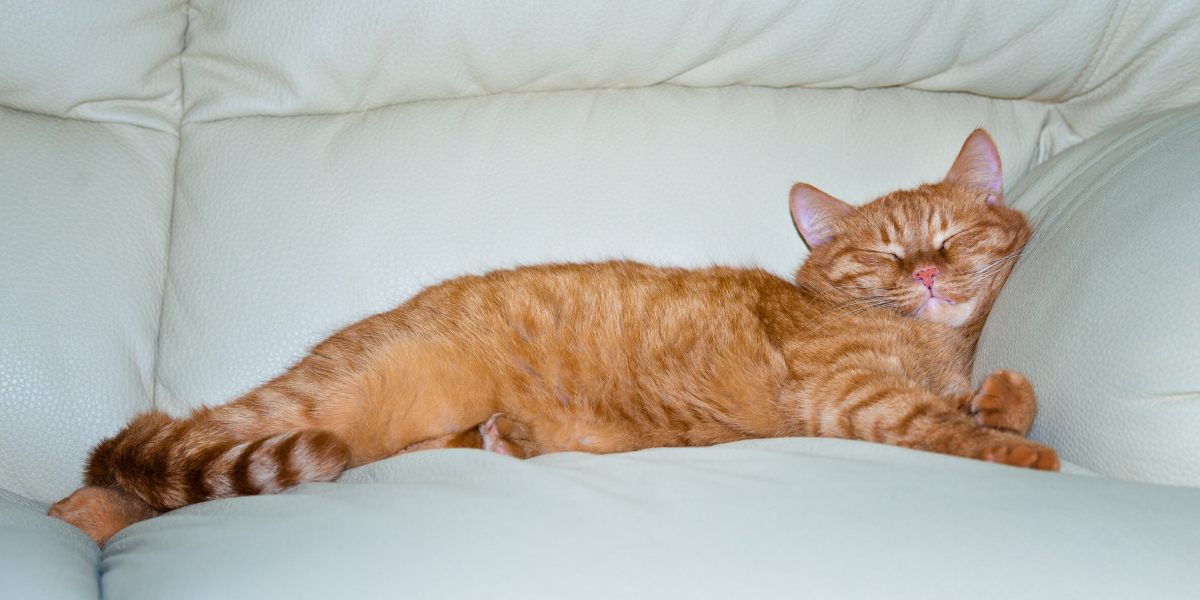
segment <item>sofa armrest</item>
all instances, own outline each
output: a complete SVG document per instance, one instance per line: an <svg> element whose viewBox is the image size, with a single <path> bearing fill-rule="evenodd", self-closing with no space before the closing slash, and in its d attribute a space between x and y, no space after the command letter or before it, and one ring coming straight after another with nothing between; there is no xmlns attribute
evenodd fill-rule
<svg viewBox="0 0 1200 600"><path fill-rule="evenodd" d="M1192 106L1136 121L1090 139L1032 171L1010 195L1011 204L1029 214L1036 232L996 305L981 339L975 367L976 379L999 367L1027 373L1039 395L1039 416L1030 435L1057 448L1064 458L1103 474L1133 480L1200 486L1200 295L1200 106Z"/></svg>

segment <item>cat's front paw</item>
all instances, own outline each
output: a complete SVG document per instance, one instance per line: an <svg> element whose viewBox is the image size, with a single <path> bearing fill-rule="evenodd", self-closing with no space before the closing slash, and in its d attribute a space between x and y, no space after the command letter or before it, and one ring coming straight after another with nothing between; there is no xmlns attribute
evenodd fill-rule
<svg viewBox="0 0 1200 600"><path fill-rule="evenodd" d="M978 425L1016 433L1023 436L1028 433L1036 415L1036 402L1032 386L1024 376L1013 371L999 370L988 375L982 382L980 387L971 400L969 409Z"/></svg>
<svg viewBox="0 0 1200 600"><path fill-rule="evenodd" d="M1055 451L1050 447L1027 440L1014 439L1010 441L998 441L985 445L975 457L982 460L1019 467L1041 470L1056 471L1060 470L1060 462Z"/></svg>

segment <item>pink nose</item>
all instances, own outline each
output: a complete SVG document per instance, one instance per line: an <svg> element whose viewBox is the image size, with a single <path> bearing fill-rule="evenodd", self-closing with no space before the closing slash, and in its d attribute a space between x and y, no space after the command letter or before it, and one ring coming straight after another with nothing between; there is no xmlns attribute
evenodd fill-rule
<svg viewBox="0 0 1200 600"><path fill-rule="evenodd" d="M934 266L930 266L916 270L913 274L913 279L920 279L927 288L931 288L937 275L939 274L939 269Z"/></svg>

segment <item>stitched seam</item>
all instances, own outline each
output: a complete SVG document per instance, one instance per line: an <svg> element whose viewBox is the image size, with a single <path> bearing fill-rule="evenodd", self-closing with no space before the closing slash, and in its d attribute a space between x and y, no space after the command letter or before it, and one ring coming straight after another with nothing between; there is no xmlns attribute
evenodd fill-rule
<svg viewBox="0 0 1200 600"><path fill-rule="evenodd" d="M179 105L177 147L172 174L172 184L164 253L164 262L158 319L154 349L154 359L151 380L150 405L153 410L158 408L159 372L162 356L163 328L168 287L171 281L171 260L179 177L179 166L182 154L183 132L183 119L186 108L186 88L184 72L184 57L187 48L191 22L191 9L190 0L185 0L183 7L185 14L185 25L182 44L177 59L179 67Z"/></svg>
<svg viewBox="0 0 1200 600"><path fill-rule="evenodd" d="M142 124L123 121L107 121L91 119L87 119L16 107L0 104L0 110L15 112L15 113L40 117L45 117L74 122L102 125L110 125L127 126L160 133L175 134L175 132L168 130Z"/></svg>
<svg viewBox="0 0 1200 600"><path fill-rule="evenodd" d="M1114 8L1102 33L1097 47L1088 61L1065 91L1066 101L1070 101L1081 95L1085 95L1081 88L1086 87L1087 81L1098 71L1103 59L1111 50L1111 43L1113 38L1120 29L1120 25L1123 21L1128 8L1128 4L1122 4Z"/></svg>
<svg viewBox="0 0 1200 600"><path fill-rule="evenodd" d="M921 94L968 96L999 102L1014 102L1055 106L1061 105L1063 101L1051 101L1017 96L1011 97L992 96L952 90L929 90L903 85L860 88L849 86L830 87L753 85L741 83L722 86L690 86L666 82L635 86L588 88L562 88L547 90L516 90L470 95L408 99L365 108L340 111L336 110L279 114L255 114L233 115L201 120L187 120L188 124L209 124L235 120L256 118L275 119L355 115L432 102L468 101L494 97L545 94L642 90L668 88L696 90L754 89L759 90L790 91L799 90L816 92L833 91L854 91L868 93L885 90L902 89Z"/></svg>

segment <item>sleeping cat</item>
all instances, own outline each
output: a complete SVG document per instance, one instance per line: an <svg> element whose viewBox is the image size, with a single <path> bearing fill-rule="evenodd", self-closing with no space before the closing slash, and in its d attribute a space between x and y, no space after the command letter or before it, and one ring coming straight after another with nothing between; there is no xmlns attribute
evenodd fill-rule
<svg viewBox="0 0 1200 600"><path fill-rule="evenodd" d="M123 431L94 448L84 475L87 486L51 507L50 514L77 525L99 544L130 523L207 499L277 492L304 482L333 480L345 469L408 451L444 447L475 447L522 457L567 450L608 453L658 446L703 446L743 439L779 436L822 436L866 440L1038 469L1055 470L1060 466L1054 450L1024 438L1036 412L1032 387L1020 374L997 370L972 391L969 373L983 322L1032 231L1023 215L1003 205L1000 160L990 136L978 129L969 136L944 181L891 193L857 209L803 183L791 189L792 220L812 252L791 283L761 270L718 267L688 270L624 262L535 266L458 278L426 289L394 310L367 318L332 335L287 372L224 406L199 409L183 420L153 410L137 416Z"/></svg>

